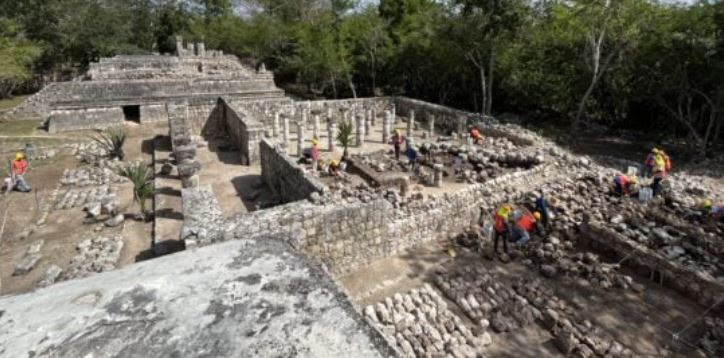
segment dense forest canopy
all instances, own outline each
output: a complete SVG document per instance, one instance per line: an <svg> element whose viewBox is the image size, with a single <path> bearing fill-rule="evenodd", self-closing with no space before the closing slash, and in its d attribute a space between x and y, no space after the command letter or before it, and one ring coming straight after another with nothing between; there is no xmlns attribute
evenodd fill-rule
<svg viewBox="0 0 724 358"><path fill-rule="evenodd" d="M174 51L174 35L179 34L190 40L204 40L209 47L237 55L252 66L262 63L275 72L280 85L305 95L342 97L402 94L487 114L507 112L525 113L569 124L573 134L582 126L596 123L687 139L702 155L722 141L724 86L724 4L706 1L686 4L663 3L649 0L380 0L376 2L345 0L0 0L0 97L37 89L45 81L69 78L100 57L112 55Z"/></svg>

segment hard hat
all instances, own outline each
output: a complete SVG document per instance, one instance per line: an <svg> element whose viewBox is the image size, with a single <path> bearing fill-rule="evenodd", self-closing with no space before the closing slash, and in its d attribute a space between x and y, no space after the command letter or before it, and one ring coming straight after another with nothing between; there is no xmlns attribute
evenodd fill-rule
<svg viewBox="0 0 724 358"><path fill-rule="evenodd" d="M394 133L397 135L400 135L400 130L399 129L395 129Z"/></svg>
<svg viewBox="0 0 724 358"><path fill-rule="evenodd" d="M541 220L541 213L539 211L535 211L533 214L533 216L534 216L536 220Z"/></svg>
<svg viewBox="0 0 724 358"><path fill-rule="evenodd" d="M656 154L657 153L660 151L658 149L654 147L655 148L652 148L651 152Z"/></svg>
<svg viewBox="0 0 724 358"><path fill-rule="evenodd" d="M15 155L15 160L20 160L24 158L24 154L21 152L17 152Z"/></svg>
<svg viewBox="0 0 724 358"><path fill-rule="evenodd" d="M639 181L638 177L636 176L631 176L630 181L632 183L637 184Z"/></svg>
<svg viewBox="0 0 724 358"><path fill-rule="evenodd" d="M311 140L312 145L316 145L315 146L318 144L318 140L316 138Z"/></svg>
<svg viewBox="0 0 724 358"><path fill-rule="evenodd" d="M336 166L338 165L338 161L336 160L331 160L330 163L331 166Z"/></svg>
<svg viewBox="0 0 724 358"><path fill-rule="evenodd" d="M700 205L702 209L707 209L707 210L711 208L712 206L712 200L710 199L706 199L702 201Z"/></svg>

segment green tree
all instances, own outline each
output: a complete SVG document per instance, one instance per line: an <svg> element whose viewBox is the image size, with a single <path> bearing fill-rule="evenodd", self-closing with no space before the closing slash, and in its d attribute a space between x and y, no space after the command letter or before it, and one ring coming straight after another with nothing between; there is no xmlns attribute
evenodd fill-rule
<svg viewBox="0 0 724 358"><path fill-rule="evenodd" d="M0 18L0 99L10 97L16 88L32 78L32 71L33 63L39 58L42 53L42 47L37 43L26 39L17 24L11 20Z"/></svg>

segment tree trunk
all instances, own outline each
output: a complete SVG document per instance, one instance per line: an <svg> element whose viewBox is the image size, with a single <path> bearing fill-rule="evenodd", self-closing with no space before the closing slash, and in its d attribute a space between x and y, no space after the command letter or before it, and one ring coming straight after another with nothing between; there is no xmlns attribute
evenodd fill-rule
<svg viewBox="0 0 724 358"><path fill-rule="evenodd" d="M357 99L357 94L355 86L352 80L352 79L351 75L347 75L348 86L349 86L353 94L353 98Z"/></svg>
<svg viewBox="0 0 724 358"><path fill-rule="evenodd" d="M336 85L336 79L334 75L332 75L331 78L331 83L333 91L334 98L337 99L338 97L338 95Z"/></svg>
<svg viewBox="0 0 724 358"><path fill-rule="evenodd" d="M585 105L603 74L608 67L615 54L615 51L611 51L605 60L604 64L600 67L600 47L596 50L594 50L593 61L594 66L592 79L583 97L579 103L577 111L571 125L570 139L571 145L577 145L577 136L579 129L581 117L585 109Z"/></svg>
<svg viewBox="0 0 724 358"><path fill-rule="evenodd" d="M480 78L481 92L481 109L480 113L483 115L487 114L486 113L487 97L487 87L486 80L485 71L484 67L480 66L479 69Z"/></svg>
<svg viewBox="0 0 724 358"><path fill-rule="evenodd" d="M492 112L493 96L493 92L494 72L496 52L494 44L491 44L490 54L488 68L488 79L487 83L488 87L487 94L485 109L486 110L485 114L490 116Z"/></svg>

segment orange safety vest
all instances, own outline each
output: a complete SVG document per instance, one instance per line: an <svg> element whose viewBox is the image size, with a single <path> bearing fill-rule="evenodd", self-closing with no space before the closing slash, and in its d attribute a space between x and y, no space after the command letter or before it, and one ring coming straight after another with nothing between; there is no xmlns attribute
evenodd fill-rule
<svg viewBox="0 0 724 358"><path fill-rule="evenodd" d="M22 160L16 160L12 161L12 165L11 166L12 172L16 175L23 175L26 173L28 165L27 160L26 162L23 158Z"/></svg>
<svg viewBox="0 0 724 358"><path fill-rule="evenodd" d="M535 227L536 220L534 216L530 214L525 214L518 220L517 225L525 230L529 232L533 231Z"/></svg>

